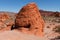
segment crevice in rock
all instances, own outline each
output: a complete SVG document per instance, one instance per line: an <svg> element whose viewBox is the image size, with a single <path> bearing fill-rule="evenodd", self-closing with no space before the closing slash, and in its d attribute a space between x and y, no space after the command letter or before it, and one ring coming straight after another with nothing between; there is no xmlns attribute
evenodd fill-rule
<svg viewBox="0 0 60 40"><path fill-rule="evenodd" d="M30 28L31 24L27 24L29 25L24 26L24 28Z"/></svg>

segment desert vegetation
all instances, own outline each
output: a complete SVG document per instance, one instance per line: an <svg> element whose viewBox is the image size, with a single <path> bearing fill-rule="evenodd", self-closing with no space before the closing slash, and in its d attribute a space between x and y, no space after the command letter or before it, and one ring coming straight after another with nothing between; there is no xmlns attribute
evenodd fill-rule
<svg viewBox="0 0 60 40"><path fill-rule="evenodd" d="M50 40L60 40L60 36L58 36L56 37Z"/></svg>
<svg viewBox="0 0 60 40"><path fill-rule="evenodd" d="M60 25L56 26L55 27L53 30L58 33L60 33Z"/></svg>

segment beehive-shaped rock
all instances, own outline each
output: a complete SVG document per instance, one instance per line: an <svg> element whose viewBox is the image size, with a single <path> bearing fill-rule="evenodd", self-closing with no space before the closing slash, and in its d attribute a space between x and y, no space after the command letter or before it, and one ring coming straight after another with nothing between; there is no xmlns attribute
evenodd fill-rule
<svg viewBox="0 0 60 40"><path fill-rule="evenodd" d="M43 34L44 22L44 20L42 18L38 8L36 4L34 3L30 3L28 4L22 8L19 12L16 17L15 24L15 28L20 29L20 31L24 32L25 33L30 34L28 33L33 34L38 36L42 36Z"/></svg>

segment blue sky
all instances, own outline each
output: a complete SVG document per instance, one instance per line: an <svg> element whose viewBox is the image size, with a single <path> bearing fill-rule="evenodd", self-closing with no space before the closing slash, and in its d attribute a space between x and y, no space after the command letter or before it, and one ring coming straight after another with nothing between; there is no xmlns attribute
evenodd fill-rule
<svg viewBox="0 0 60 40"><path fill-rule="evenodd" d="M4 11L13 12L19 12L20 9L25 5L31 2L35 2L39 8L39 9L51 11L59 11L60 13L60 0L0 0L0 11Z"/></svg>

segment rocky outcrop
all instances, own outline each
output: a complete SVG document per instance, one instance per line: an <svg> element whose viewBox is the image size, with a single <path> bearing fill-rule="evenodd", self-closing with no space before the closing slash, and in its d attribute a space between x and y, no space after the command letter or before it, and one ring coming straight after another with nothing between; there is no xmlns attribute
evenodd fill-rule
<svg viewBox="0 0 60 40"><path fill-rule="evenodd" d="M11 26L13 25L13 21L9 20L11 19L9 15L5 13L1 13L0 16L0 32L11 30Z"/></svg>
<svg viewBox="0 0 60 40"><path fill-rule="evenodd" d="M5 14L1 13L3 14L0 14L0 21L4 21L3 22L7 20L8 18L9 20L9 16L8 15L4 13Z"/></svg>
<svg viewBox="0 0 60 40"><path fill-rule="evenodd" d="M35 3L32 3L28 4L22 8L19 12L16 17L15 24L15 28L18 29L20 29L18 30L24 33L31 34L33 34L38 36L42 36L43 34L44 22L44 20L42 18L38 8L36 4Z"/></svg>

